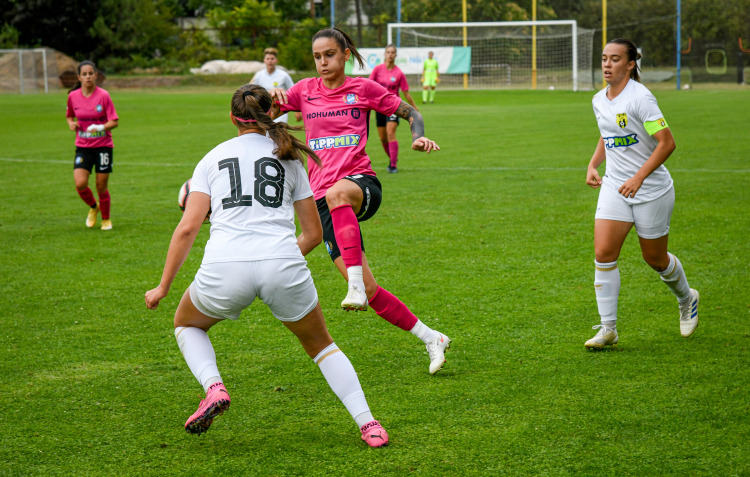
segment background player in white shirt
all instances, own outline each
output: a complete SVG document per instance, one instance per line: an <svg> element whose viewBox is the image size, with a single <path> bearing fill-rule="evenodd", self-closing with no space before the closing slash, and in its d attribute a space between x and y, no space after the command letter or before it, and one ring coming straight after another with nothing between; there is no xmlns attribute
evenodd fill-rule
<svg viewBox="0 0 750 477"><path fill-rule="evenodd" d="M176 275L187 256L207 214L211 212L211 232L200 268L177 308L174 321L177 342L189 367L206 392L206 397L185 425L187 432L198 434L207 431L214 418L228 409L230 398L219 373L213 348L207 333L212 326L226 318L234 319L258 297L268 305L275 317L297 336L306 352L318 366L334 392L341 400L360 428L363 438L372 448L388 444L388 434L372 416L354 368L329 335L319 304L316 290L304 257L322 241L322 227L301 157L308 156L316 162L320 159L310 148L289 133L287 125L273 122L269 114L274 101L265 89L257 85L244 85L233 94L231 105L231 121L238 129L238 136L219 145L206 155L195 168L185 212L172 237L160 285L144 294L148 308L155 309L168 292ZM294 212L298 215L301 233L295 238Z"/></svg>
<svg viewBox="0 0 750 477"><path fill-rule="evenodd" d="M264 63L267 69L258 71L251 80L249 84L257 84L263 87L267 90L274 88L280 88L287 90L293 86L294 82L288 73L281 69L277 68L278 58L278 51L274 48L266 48L264 51ZM288 112L275 119L276 122L284 122L288 123ZM296 111L295 117L298 122L302 122L302 114Z"/></svg>
<svg viewBox="0 0 750 477"><path fill-rule="evenodd" d="M625 39L615 39L606 44L602 54L602 71L608 86L593 97L593 107L601 135L595 152L588 166L586 183L593 188L601 187L595 218L595 289L601 324L593 326L600 331L584 344L588 348L600 348L617 343L619 339L616 328L617 308L620 286L620 277L617 262L623 244L631 228L635 226L644 260L653 268L678 299L680 312L680 330L683 337L691 336L698 324L699 292L690 288L680 260L668 251L668 233L674 202L674 190L671 176L663 164L675 149L674 139L653 95L640 82L636 61L640 56L634 43ZM606 160L606 172L603 180L596 169Z"/></svg>

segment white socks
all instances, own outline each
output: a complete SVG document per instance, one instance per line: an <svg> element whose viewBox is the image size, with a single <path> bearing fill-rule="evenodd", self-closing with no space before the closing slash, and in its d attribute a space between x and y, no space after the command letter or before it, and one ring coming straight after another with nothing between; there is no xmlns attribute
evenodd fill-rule
<svg viewBox="0 0 750 477"><path fill-rule="evenodd" d="M319 367L323 375L331 388L344 405L354 419L359 428L374 419L371 413L355 371L347 357L339 349L335 343L331 343L316 356L313 360Z"/></svg>
<svg viewBox="0 0 750 477"><path fill-rule="evenodd" d="M432 329L425 325L419 320L418 320L410 331L410 332L422 340L426 344L431 340L438 336L438 332Z"/></svg>
<svg viewBox="0 0 750 477"><path fill-rule="evenodd" d="M217 366L215 353L209 338L205 331L199 328L193 327L177 327L175 330L175 336L179 347L187 364L191 371L207 392L210 386L222 380Z"/></svg>
<svg viewBox="0 0 750 477"><path fill-rule="evenodd" d="M601 317L601 322L605 327L614 328L616 324L618 302L620 287L620 276L617 261L606 263L601 263L595 260L595 273L594 282L596 297L599 313Z"/></svg>
<svg viewBox="0 0 750 477"><path fill-rule="evenodd" d="M374 419L371 413L356 373L348 358L339 349L333 342L318 354L313 360L319 367L323 375L331 388L344 405L360 428ZM179 347L191 371L207 392L210 386L222 380L217 367L215 353L209 338L205 331L199 328L191 327L177 327L174 332Z"/></svg>
<svg viewBox="0 0 750 477"><path fill-rule="evenodd" d="M360 264L360 266L352 266L347 268L347 272L348 282L353 284L357 284L361 286L364 291L363 272L363 268Z"/></svg>
<svg viewBox="0 0 750 477"><path fill-rule="evenodd" d="M681 263L677 257L670 253L668 253L670 260L669 264L665 270L658 272L660 275L662 280L670 289L677 298L680 303L685 303L690 300L690 290L688 282Z"/></svg>

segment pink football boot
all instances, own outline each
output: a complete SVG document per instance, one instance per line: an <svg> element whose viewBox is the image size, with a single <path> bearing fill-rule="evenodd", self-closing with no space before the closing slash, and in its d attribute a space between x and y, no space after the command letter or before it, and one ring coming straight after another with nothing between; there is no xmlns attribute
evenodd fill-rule
<svg viewBox="0 0 750 477"><path fill-rule="evenodd" d="M225 387L222 383L215 383L209 389L205 399L201 401L198 410L189 418L185 424L185 428L188 433L196 434L200 434L208 430L214 418L224 413L230 406L231 400Z"/></svg>
<svg viewBox="0 0 750 477"><path fill-rule="evenodd" d="M362 439L371 447L381 447L387 445L389 440L388 434L377 420L374 420L367 423L361 427Z"/></svg>

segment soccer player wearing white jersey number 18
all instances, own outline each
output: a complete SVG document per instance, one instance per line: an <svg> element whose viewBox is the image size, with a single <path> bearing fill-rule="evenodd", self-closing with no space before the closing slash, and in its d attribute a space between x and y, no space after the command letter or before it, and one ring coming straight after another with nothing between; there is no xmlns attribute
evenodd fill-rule
<svg viewBox="0 0 750 477"><path fill-rule="evenodd" d="M211 211L211 230L200 269L179 304L174 319L176 341L189 367L206 392L206 397L185 424L186 432L199 434L207 430L215 418L227 410L231 401L218 369L214 350L207 333L211 327L224 319L234 319L258 297L298 339L360 428L362 439L375 448L387 444L389 437L372 415L355 371L348 359L332 340L323 317L316 290L304 257L320 243L322 236L321 226L305 171L300 159L303 153L318 161L314 152L289 133L287 124L273 122L269 115L274 101L265 89L257 85L244 85L233 94L231 105L231 120L238 130L238 136L219 145L207 154L195 168L185 212L172 237L160 285L144 294L148 309L155 309L168 292L175 276L186 258L206 216ZM295 211L302 233L295 238Z"/></svg>
<svg viewBox="0 0 750 477"><path fill-rule="evenodd" d="M593 326L599 332L585 343L586 348L601 348L619 343L616 326L620 279L617 261L623 244L630 230L635 226L644 260L656 271L678 300L680 313L679 322L682 336L689 337L698 325L699 292L690 288L682 264L668 249L668 236L675 195L671 176L663 164L675 149L674 139L653 95L640 83L636 60L641 57L631 40L617 39L609 42L602 52L602 72L608 86L593 97L593 107L601 136L594 154L588 166L586 181L589 186L600 189L595 218L595 272L594 285L601 324ZM602 179L596 169L606 160L606 173Z"/></svg>
<svg viewBox="0 0 750 477"><path fill-rule="evenodd" d="M323 237L331 258L339 271L348 282L348 292L341 304L345 310L366 310L368 305L380 316L392 324L412 333L425 343L430 357L429 371L434 375L445 363L444 353L450 342L447 336L426 326L397 297L378 285L369 267L358 222L366 220L374 215L381 202L381 188L365 150L368 134L369 113L374 110L386 115L395 114L409 122L412 133L412 149L427 152L440 150L436 143L424 136L424 120L416 109L370 79L345 76L345 65L352 54L361 66L365 63L349 36L334 27L318 31L313 37L312 50L319 77L301 80L287 92L277 88L271 92L280 104L281 111L302 111L308 145L320 156L323 168L308 160L308 173L323 225Z"/></svg>

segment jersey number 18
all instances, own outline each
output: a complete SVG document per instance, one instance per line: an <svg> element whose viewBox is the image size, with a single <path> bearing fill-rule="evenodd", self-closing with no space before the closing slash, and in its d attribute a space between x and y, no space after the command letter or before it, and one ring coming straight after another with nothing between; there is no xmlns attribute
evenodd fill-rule
<svg viewBox="0 0 750 477"><path fill-rule="evenodd" d="M277 208L282 205L284 188L284 169L276 158L262 157L255 162L255 178L254 191L255 199L262 205L266 207ZM251 206L253 202L253 195L242 195L242 189L239 158L228 158L218 162L219 170L227 169L229 176L231 195L222 199L222 207L226 209L243 206Z"/></svg>

